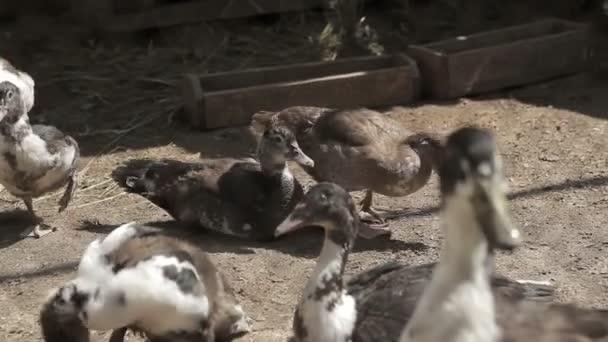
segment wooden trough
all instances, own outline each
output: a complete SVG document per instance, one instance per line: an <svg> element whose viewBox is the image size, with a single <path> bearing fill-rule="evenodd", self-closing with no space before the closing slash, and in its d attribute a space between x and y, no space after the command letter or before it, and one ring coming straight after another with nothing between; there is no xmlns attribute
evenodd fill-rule
<svg viewBox="0 0 608 342"><path fill-rule="evenodd" d="M328 3L324 0L191 0L187 1L155 0L72 0L72 11L80 19L105 31L136 31L149 28L170 26L174 25L220 19L228 19L274 13L278 13L326 7Z"/></svg>
<svg viewBox="0 0 608 342"><path fill-rule="evenodd" d="M588 26L558 19L548 19L534 23L506 28L432 43L420 46L415 45L408 48L408 54L416 60L422 77L422 86L425 94L436 99L447 99L541 81L582 71L592 56L591 46L588 34Z"/></svg>
<svg viewBox="0 0 608 342"><path fill-rule="evenodd" d="M328 62L308 63L252 69L241 71L209 74L202 76L190 74L184 76L182 83L182 90L185 112L191 125L199 129L212 129L224 127L249 124L252 115L259 110L280 110L290 106L303 105L341 108L385 106L410 103L418 98L420 80L416 63L404 54L375 57L359 57Z"/></svg>

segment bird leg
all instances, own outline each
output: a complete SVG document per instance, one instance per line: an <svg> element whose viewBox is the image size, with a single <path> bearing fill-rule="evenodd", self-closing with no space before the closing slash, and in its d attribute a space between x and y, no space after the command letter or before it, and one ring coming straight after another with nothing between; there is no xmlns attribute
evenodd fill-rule
<svg viewBox="0 0 608 342"><path fill-rule="evenodd" d="M385 226L385 220L379 212L372 207L373 192L370 190L366 190L365 198L360 202L361 208L360 216L362 221L371 222L381 226Z"/></svg>
<svg viewBox="0 0 608 342"><path fill-rule="evenodd" d="M372 206L372 201L373 193L371 190L367 190L364 199L359 203L362 205L360 214L361 220L365 222L361 227L359 231L359 235L367 239L371 239L381 235L389 235L392 233L388 227L390 225L385 220Z"/></svg>
<svg viewBox="0 0 608 342"><path fill-rule="evenodd" d="M123 342L124 340L125 335L128 329L127 327L121 327L123 328L114 329L110 337L109 342Z"/></svg>
<svg viewBox="0 0 608 342"><path fill-rule="evenodd" d="M77 178L77 173L73 173L68 180L66 188L59 202L59 208L58 212L60 213L65 210L70 202L76 191L78 185Z"/></svg>
<svg viewBox="0 0 608 342"><path fill-rule="evenodd" d="M22 238L29 237L40 238L48 234L57 230L55 227L51 227L44 223L42 219L36 215L33 208L32 199L28 197L23 199L24 202L31 217L33 222L34 222L32 226L28 227L21 235Z"/></svg>

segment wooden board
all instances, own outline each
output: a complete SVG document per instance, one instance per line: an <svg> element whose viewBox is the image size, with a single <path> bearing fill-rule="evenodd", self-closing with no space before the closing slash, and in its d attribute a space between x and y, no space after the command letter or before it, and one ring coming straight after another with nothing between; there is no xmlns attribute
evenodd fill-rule
<svg viewBox="0 0 608 342"><path fill-rule="evenodd" d="M408 48L408 54L414 58L418 64L423 80L424 94L437 99L447 99L536 82L560 76L571 74L584 70L592 57L592 51L588 33L588 26L558 19L548 19L534 23L485 32L478 34L441 41L420 46L415 45Z"/></svg>
<svg viewBox="0 0 608 342"><path fill-rule="evenodd" d="M219 73L202 76L189 74L184 76L182 83L182 92L184 100L184 107L191 125L199 129L211 129L249 124L251 117L255 112L263 110L280 110L290 106L303 105L342 108L387 106L410 103L419 98L420 82L418 70L415 62L407 56L399 54L389 56L352 58L330 62L310 63L253 69L237 72Z"/></svg>
<svg viewBox="0 0 608 342"><path fill-rule="evenodd" d="M302 10L325 7L327 6L327 0L191 0L187 2L159 5L152 8L144 8L133 13L123 14L115 13L106 17L100 25L101 29L109 31L135 31L155 27L162 27L218 19L227 19L267 14Z"/></svg>

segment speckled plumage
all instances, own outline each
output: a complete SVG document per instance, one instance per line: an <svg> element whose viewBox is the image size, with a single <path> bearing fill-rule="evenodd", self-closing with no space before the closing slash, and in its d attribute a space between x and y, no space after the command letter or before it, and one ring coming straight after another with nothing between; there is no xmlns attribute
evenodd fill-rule
<svg viewBox="0 0 608 342"><path fill-rule="evenodd" d="M110 233L106 239L95 241L88 246L79 265L78 277L55 291L42 308L40 321L46 342L87 342L88 330L115 330L112 336L112 342L122 342L127 328L145 335L151 341L229 341L250 331L249 318L243 311L227 281L204 252L189 243L163 235L157 230L129 223L121 226Z"/></svg>
<svg viewBox="0 0 608 342"><path fill-rule="evenodd" d="M384 223L384 218L372 208L372 196L374 192L389 196L405 196L417 191L427 183L437 162L438 152L441 143L437 138L425 133L415 133L407 129L398 121L379 112L363 108L347 110L337 110L313 107L290 107L278 112L261 112L254 114L252 121L254 128L285 125L295 132L304 152L315 161L315 167L303 167L315 180L337 183L348 191L367 190L366 198L361 202L363 211L371 215L378 223ZM391 232L378 226L370 226L360 231L363 237L369 238Z"/></svg>
<svg viewBox="0 0 608 342"><path fill-rule="evenodd" d="M80 154L77 142L71 137L63 133L53 126L39 125L30 125L27 113L32 104L25 102L33 99L33 88L22 89L17 85L2 78L4 74L0 71L0 183L13 195L22 199L35 222L34 230L34 236L41 236L39 226L43 221L35 215L32 203L32 199L65 186L65 191L59 202L59 212L65 210L77 188L76 169ZM24 96L24 93L30 90L32 94Z"/></svg>
<svg viewBox="0 0 608 342"><path fill-rule="evenodd" d="M360 223L351 197L339 186L329 183L320 183L311 189L302 202L294 211L277 229L279 233L313 225L322 225L326 231L326 237L322 251L316 266L304 290L302 298L296 310L293 326L296 340L301 342L324 341L323 337L329 336L333 338L337 335L346 340L366 342L371 341L398 341L402 330L411 316L422 293L430 281L435 264L428 264L414 267L394 262L379 265L353 276L345 284L343 278L344 268ZM554 288L548 285L518 282L495 274L493 278L492 288L499 301L505 299L547 301L552 299ZM333 302L340 303L342 310L338 316L331 316L335 309ZM349 311L344 311L345 303L352 303L356 306ZM350 326L350 331L344 330L344 326ZM333 322L337 327L329 326ZM350 316L344 313L350 311Z"/></svg>
<svg viewBox="0 0 608 342"><path fill-rule="evenodd" d="M230 235L261 240L273 239L275 226L283 220L303 195L302 186L289 171L286 161L294 159L312 163L300 150L292 134L284 129L279 129L280 134L269 134L261 140L258 155L260 162L248 159L220 158L188 163L174 160L131 160L115 170L113 175L117 182L131 192L140 194L165 210L177 220L201 225L202 227ZM271 140L278 136L277 141Z"/></svg>
<svg viewBox="0 0 608 342"><path fill-rule="evenodd" d="M425 135L417 134L407 129L399 122L386 115L367 109L339 110L311 107L290 107L276 113L263 112L255 114L253 120L255 126L269 127L273 125L285 125L295 132L303 151L315 161L315 168L305 168L316 180L334 182L349 191L368 189L387 196L404 196L415 192L428 182L435 160L435 146L424 146L417 144Z"/></svg>
<svg viewBox="0 0 608 342"><path fill-rule="evenodd" d="M26 114L34 107L35 91L34 93L35 82L33 78L27 73L16 68L7 60L1 57L0 58L0 82L7 81L17 86L21 94Z"/></svg>

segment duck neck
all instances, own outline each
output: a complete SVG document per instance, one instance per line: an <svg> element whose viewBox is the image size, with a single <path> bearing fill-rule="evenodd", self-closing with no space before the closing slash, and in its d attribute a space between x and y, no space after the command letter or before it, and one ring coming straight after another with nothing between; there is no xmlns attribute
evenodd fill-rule
<svg viewBox="0 0 608 342"><path fill-rule="evenodd" d="M269 177L275 177L282 178L286 173L290 175L286 160L278 160L273 156L268 154L261 150L258 154L258 158L263 174Z"/></svg>
<svg viewBox="0 0 608 342"><path fill-rule="evenodd" d="M434 146L435 145L417 149L417 152L421 160L421 169L430 174L433 169L437 169L440 163L441 153L440 147Z"/></svg>
<svg viewBox="0 0 608 342"><path fill-rule="evenodd" d="M26 136L32 132L32 128L29 122L29 117L26 115L21 115L16 109L12 109L14 110L9 111L5 117L0 123L0 134L7 140L14 143L22 140Z"/></svg>
<svg viewBox="0 0 608 342"><path fill-rule="evenodd" d="M343 289L343 278L344 268L348 258L350 247L348 242L341 244L326 236L318 261L304 291L304 296L305 300L309 299L320 300L320 298L328 295L341 293Z"/></svg>
<svg viewBox="0 0 608 342"><path fill-rule="evenodd" d="M420 300L401 341L430 341L459 340L459 336L471 336L467 341L476 342L490 342L498 340L500 333L495 321L494 302L489 280L493 258L486 239L477 223L470 202L465 199L454 198L446 200L442 213L445 236L440 261L435 270L431 281ZM435 323L438 319L443 323L438 327ZM415 330L416 335L407 334Z"/></svg>

